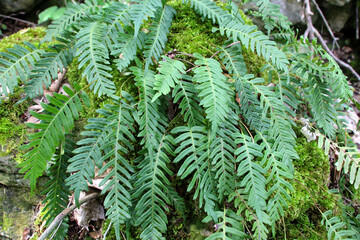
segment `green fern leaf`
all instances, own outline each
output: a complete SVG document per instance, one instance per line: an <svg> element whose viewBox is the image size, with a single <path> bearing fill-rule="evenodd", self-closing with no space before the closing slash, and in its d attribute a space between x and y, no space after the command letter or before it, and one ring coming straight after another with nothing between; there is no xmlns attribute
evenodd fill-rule
<svg viewBox="0 0 360 240"><path fill-rule="evenodd" d="M105 37L105 41L110 50L113 51L112 46L118 42L118 36L120 33L124 33L124 26L130 26L131 24L131 19L130 14L131 4L127 5L119 2L111 2L109 5L104 8L104 13L105 17L104 21L108 24L107 29L104 35Z"/></svg>
<svg viewBox="0 0 360 240"><path fill-rule="evenodd" d="M275 66L281 71L288 72L288 66L289 62L285 54L277 48L275 42L272 41L265 35L260 31L258 31L256 25L244 25L237 21L232 20L222 26L219 27L220 32L223 36L226 32L227 37L232 37L234 42L241 41L242 45L249 49L260 56L264 57L265 60L271 63Z"/></svg>
<svg viewBox="0 0 360 240"><path fill-rule="evenodd" d="M353 238L356 233L355 231L351 230L346 230L346 224L338 217L332 217L333 214L331 210L329 210L324 213L322 213L322 224L327 228L328 232L327 236L329 240L348 240L355 239Z"/></svg>
<svg viewBox="0 0 360 240"><path fill-rule="evenodd" d="M59 70L62 73L72 61L74 53L74 51L70 45L70 40L58 37L57 39L60 43L49 46L53 51L49 52L45 52L41 55L41 59L38 61L36 63L28 78L30 78L26 84L25 91L26 95L30 98L34 98L39 95L43 94L43 85L48 88L51 84L53 79L57 79Z"/></svg>
<svg viewBox="0 0 360 240"><path fill-rule="evenodd" d="M118 35L116 39L117 43L117 44L113 46L113 51L110 53L114 56L118 57L119 58L115 60L117 67L120 72L124 69L130 65L131 61L135 59L136 55L138 49L142 49L145 44L145 42L146 36L144 32L139 32L135 38L134 34L134 30L130 27L125 25L124 30L128 33L118 33Z"/></svg>
<svg viewBox="0 0 360 240"><path fill-rule="evenodd" d="M190 127L181 126L172 130L171 134L180 134L175 140L176 145L178 146L175 151L176 157L173 162L176 163L182 161L182 164L177 174L181 179L183 179L192 174L192 179L186 191L191 191L195 186L195 193L193 198L195 199L199 197L199 203L200 207L204 206L204 210L215 219L215 208L217 200L215 195L216 191L216 185L214 181L215 177L211 167L210 152L210 143L211 141L210 134L205 135L203 131L203 127L198 126Z"/></svg>
<svg viewBox="0 0 360 240"><path fill-rule="evenodd" d="M164 211L166 210L166 204L170 204L170 200L166 194L170 185L170 183L166 175L171 175L173 174L166 165L170 163L169 155L173 155L172 149L173 139L168 135L164 134L161 139L158 140L159 143L154 150L153 155L147 153L141 161L138 167L140 170L138 174L138 178L135 183L136 190L132 198L139 199L135 208L136 220L136 225L141 225L142 231L140 238L145 239L163 239L162 234L166 232L167 226L167 217Z"/></svg>
<svg viewBox="0 0 360 240"><path fill-rule="evenodd" d="M132 188L130 181L132 177L130 173L134 171L128 160L124 156L128 153L128 149L132 150L133 148L130 142L131 141L135 142L135 138L131 133L135 131L133 127L134 121L131 114L132 109L123 101L119 101L114 105L105 105L106 110L113 114L107 117L113 121L107 125L105 131L109 133L104 139L105 144L101 146L102 150L109 148L111 150L98 161L106 163L99 172L100 175L107 171L109 171L104 179L101 181L100 186L105 185L102 191L102 195L109 191L104 201L104 205L107 210L107 215L108 217L114 225L117 239L120 239L120 225L124 223L128 219L130 219L129 208L131 205L131 197L129 192Z"/></svg>
<svg viewBox="0 0 360 240"><path fill-rule="evenodd" d="M177 103L180 101L179 107L181 108L181 115L184 116L184 120L188 123L189 126L197 126L195 125L201 126L203 123L205 114L203 110L199 105L200 101L199 97L197 95L197 91L195 87L192 82L192 78L187 75L183 75L181 81L175 87L172 93L173 98L175 103Z"/></svg>
<svg viewBox="0 0 360 240"><path fill-rule="evenodd" d="M179 80L182 76L182 74L185 74L185 65L181 62L177 60L173 60L165 56L164 55L163 61L160 62L160 66L158 69L159 74L155 75L154 90L158 91L157 92L154 97L152 101L155 101L158 97L162 95L166 95L170 92L170 88L174 88L175 86L179 84Z"/></svg>
<svg viewBox="0 0 360 240"><path fill-rule="evenodd" d="M148 68L153 62L152 58L158 61L165 48L165 45L167 41L167 34L169 33L171 25L173 18L176 13L175 9L168 5L165 5L164 8L158 8L155 14L154 21L155 25L149 28L150 32L146 41L145 49L143 53L145 58L145 73Z"/></svg>
<svg viewBox="0 0 360 240"><path fill-rule="evenodd" d="M199 54L195 53L194 56L198 59L195 63L198 67L194 70L195 74L193 78L194 83L200 84L196 87L199 92L199 96L201 99L200 105L204 107L206 113L206 117L212 124L212 130L215 134L218 125L225 121L230 112L230 108L229 105L231 101L231 97L236 96L231 90L227 81L226 77L223 75L220 64L216 60L204 57Z"/></svg>
<svg viewBox="0 0 360 240"><path fill-rule="evenodd" d="M115 91L116 88L114 83L109 79L113 76L108 72L111 72L111 68L108 61L109 55L107 47L103 44L104 33L106 29L106 25L100 22L92 22L88 23L83 23L84 27L77 33L76 37L78 40L75 46L77 48L76 55L78 58L79 64L79 68L86 66L82 76L86 77L91 89L100 96L104 94L111 96Z"/></svg>
<svg viewBox="0 0 360 240"><path fill-rule="evenodd" d="M27 77L30 73L32 68L34 68L36 62L40 60L40 55L44 53L44 51L36 48L34 45L28 42L24 42L26 48L18 45L16 45L12 48L7 49L8 53L2 52L0 54L0 95L4 94L5 95L12 94L15 87L18 86L18 78L25 83Z"/></svg>
<svg viewBox="0 0 360 240"><path fill-rule="evenodd" d="M95 165L101 168L102 166L102 162L100 162L102 155L101 146L105 145L105 137L109 134L105 130L110 123L107 119L101 118L92 118L88 120L88 124L84 128L88 131L84 131L80 134L87 137L77 142L78 148L73 151L74 155L69 161L70 164L67 171L72 174L66 179L66 183L70 188L71 191L74 191L75 200L76 204L79 204L80 191L88 191L88 183L92 184L92 180L95 176ZM106 114L105 110L99 109L98 113Z"/></svg>
<svg viewBox="0 0 360 240"><path fill-rule="evenodd" d="M242 177L239 187L244 188L244 192L248 197L248 204L255 212L258 221L263 224L264 223L270 225L270 219L266 211L266 201L269 195L265 188L265 184L266 180L264 174L265 176L266 171L262 165L264 163L257 163L254 158L260 158L264 157L262 153L263 147L257 143L259 138L252 139L248 136L242 132L235 135L236 139L235 144L241 144L241 147L235 150L235 154L237 155L236 163L237 161L239 163L238 170L238 177ZM259 230L259 232L264 232L264 230Z"/></svg>
<svg viewBox="0 0 360 240"><path fill-rule="evenodd" d="M99 6L99 1L95 0L87 0L83 3L79 4L70 2L64 13L62 17L57 19L53 23L48 26L48 29L46 34L42 41L52 41L54 37L56 37L61 34L65 30L69 30L72 25L79 23L79 21L87 17L92 14L98 14L101 12Z"/></svg>
<svg viewBox="0 0 360 240"><path fill-rule="evenodd" d="M70 97L54 93L54 97L47 95L47 99L49 100L50 104L40 104L46 112L42 114L30 111L31 115L43 121L40 124L28 123L28 127L36 129L40 129L40 131L30 135L28 140L32 141L20 148L25 150L32 149L24 155L27 160L17 166L22 168L19 172L27 172L24 177L30 180L30 184L33 191L36 185L36 179L43 174L48 161L55 152L56 147L59 146L60 142L65 140L65 134L69 132L74 126L74 119L79 119L79 114L82 110L82 106L79 95L87 105L87 96L78 89L78 93L75 93L70 89L63 85L64 90Z"/></svg>
<svg viewBox="0 0 360 240"><path fill-rule="evenodd" d="M217 219L219 219L220 220L216 222L215 226L216 232L207 237L206 240L216 240L220 239L224 240L243 239L247 239L249 236L244 232L243 225L242 226L243 219L232 211L232 210L224 208L223 211L216 211ZM211 217L208 216L202 221L207 223L211 221Z"/></svg>
<svg viewBox="0 0 360 240"><path fill-rule="evenodd" d="M291 23L286 16L283 15L280 10L280 6L277 4L273 3L268 0L257 0L255 1L254 1L259 9L257 10L259 11L263 21L265 24L265 29L269 31L267 32L269 33L275 28L281 28L281 30L289 32L290 31L291 31L290 27Z"/></svg>
<svg viewBox="0 0 360 240"><path fill-rule="evenodd" d="M183 0L183 2L188 3L190 2L191 6L198 12L205 17L212 19L213 23L217 22L220 26L225 22L232 18L230 14L222 9L221 7L217 6L215 2L207 0Z"/></svg>
<svg viewBox="0 0 360 240"><path fill-rule="evenodd" d="M148 19L148 17L152 17L151 18L155 16L154 13L156 12L157 8L162 8L162 4L161 0L135 0L134 2L137 4L133 4L130 13L132 22L133 20L135 32L134 30L135 38L138 33L143 22L143 21Z"/></svg>
<svg viewBox="0 0 360 240"><path fill-rule="evenodd" d="M66 171L68 164L69 159L73 156L72 152L74 148L75 143L74 143L66 137L65 144L60 145L62 149L58 149L59 153L55 154L51 160L53 164L47 171L47 176L51 179L43 185L46 189L40 194L46 194L46 197L43 201L44 207L42 210L43 215L43 219L46 219L46 227L65 209L68 204L69 198L71 194L69 188L64 184L68 174ZM67 225L62 222L60 228L56 232L55 238L59 239L64 239L67 231Z"/></svg>
<svg viewBox="0 0 360 240"><path fill-rule="evenodd" d="M143 137L140 144L146 145L152 152L152 147L149 147L150 145L157 146L157 141L162 135L161 133L165 132L165 127L163 127L167 125L167 119L165 114L162 110L159 101L152 102L151 100L155 94L155 91L153 90L155 81L154 72L148 70L144 76L144 71L139 68L135 67L130 67L136 77L135 78L136 84L140 89L140 99L138 107L138 114L140 118L139 120L140 130L139 137Z"/></svg>
<svg viewBox="0 0 360 240"><path fill-rule="evenodd" d="M236 165L234 154L236 147L235 140L233 137L234 133L238 130L230 123L225 123L224 126L219 127L216 136L212 142L210 147L211 149L210 159L212 159L213 170L215 173L215 178L218 182L217 186L219 197L218 197L221 202L230 194L235 191L235 163ZM237 123L235 121L235 126Z"/></svg>

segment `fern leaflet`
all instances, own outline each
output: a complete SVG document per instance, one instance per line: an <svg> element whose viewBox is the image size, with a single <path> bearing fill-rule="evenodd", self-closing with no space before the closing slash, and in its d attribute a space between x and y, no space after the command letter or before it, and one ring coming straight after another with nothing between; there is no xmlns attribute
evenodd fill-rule
<svg viewBox="0 0 360 240"><path fill-rule="evenodd" d="M149 28L150 32L146 41L145 49L143 53L145 58L145 73L148 69L150 64L154 64L153 63L152 57L157 61L163 52L165 48L165 44L167 41L167 34L169 33L171 24L174 16L177 12L170 6L165 4L164 8L159 8L155 14L154 21L156 25Z"/></svg>
<svg viewBox="0 0 360 240"><path fill-rule="evenodd" d="M27 159L17 166L22 168L19 172L27 172L24 177L30 179L30 184L33 191L36 185L36 179L43 174L43 172L46 168L47 162L55 152L56 147L60 144L60 142L65 140L65 134L69 132L74 126L74 119L79 119L79 114L82 110L82 104L79 95L80 95L85 104L88 105L87 96L77 88L78 92L76 94L70 89L63 85L64 90L70 97L54 93L54 97L47 95L47 99L51 103L47 104L40 103L46 112L41 114L31 111L31 115L43 121L40 124L28 123L28 127L36 129L40 129L40 131L32 134L29 137L30 143L21 146L21 149L27 150L32 149L23 156Z"/></svg>
<svg viewBox="0 0 360 240"><path fill-rule="evenodd" d="M17 45L12 48L7 49L8 53L2 52L0 54L0 95L4 94L7 95L13 93L14 88L18 86L18 77L22 82L26 82L26 78L30 73L32 68L34 68L36 62L40 60L40 55L45 53L44 51L36 48L34 45L28 42L23 42L27 48Z"/></svg>

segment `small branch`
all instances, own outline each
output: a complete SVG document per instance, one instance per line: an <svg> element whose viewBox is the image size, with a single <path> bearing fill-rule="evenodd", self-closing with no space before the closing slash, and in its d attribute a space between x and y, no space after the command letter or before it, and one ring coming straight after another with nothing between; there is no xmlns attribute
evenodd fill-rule
<svg viewBox="0 0 360 240"><path fill-rule="evenodd" d="M324 40L318 31L314 28L313 27L313 32L318 39L321 45L325 50L339 65L344 67L348 69L357 79L359 82L360 80L360 76L352 67L352 66L346 63L335 56L326 44Z"/></svg>
<svg viewBox="0 0 360 240"><path fill-rule="evenodd" d="M38 25L36 24L35 23L24 20L17 18L1 14L0 13L0 17L1 17L17 21L23 22L27 24L31 25L35 27Z"/></svg>
<svg viewBox="0 0 360 240"><path fill-rule="evenodd" d="M356 39L359 39L359 4L357 4L356 7Z"/></svg>
<svg viewBox="0 0 360 240"><path fill-rule="evenodd" d="M39 240L45 240L50 234L57 226L63 219L63 218L69 214L74 210L77 208L76 204L73 205L63 210L53 221L48 227L45 231L38 239ZM90 194L85 197L80 201L80 205L96 198L101 195L99 194L101 193L93 193L91 194Z"/></svg>
<svg viewBox="0 0 360 240"><path fill-rule="evenodd" d="M328 31L333 39L333 40L339 50L340 48L338 44L337 39L334 35L326 19L318 5L315 0L312 0L312 1L314 4L317 10L322 18L322 19L325 24L325 27L326 25Z"/></svg>

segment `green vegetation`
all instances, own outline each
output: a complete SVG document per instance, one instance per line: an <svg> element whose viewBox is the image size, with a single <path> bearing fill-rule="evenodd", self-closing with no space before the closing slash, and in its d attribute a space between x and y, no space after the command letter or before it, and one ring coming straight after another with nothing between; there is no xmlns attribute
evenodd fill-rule
<svg viewBox="0 0 360 240"><path fill-rule="evenodd" d="M257 29L234 4L217 3L207 0L168 1L144 0L128 6L119 2L90 0L80 4L69 4L63 16L52 23L47 30L44 39L49 48L37 48L36 44L26 43L26 48L16 47L7 54L1 54L0 82L5 96L16 91L24 83L24 95L30 99L43 94L43 85L48 88L60 69L67 68L67 78L73 89L63 87L67 95L55 94L47 97L50 103L41 105L46 109L43 113L30 112L33 116L41 120L41 124L28 124L29 128L36 129L22 149L26 151L25 160L19 166L29 180L33 190L37 189L37 179L45 173L50 179L46 186L43 212L47 227L66 206L71 193L78 205L80 192L89 190L88 184L97 176L103 176L101 183L107 219L104 227L112 226L109 236L120 239L124 233L127 239L160 239L176 237L191 239L274 239L293 238L300 235L314 239L320 237L343 239L355 237L358 229L355 213L339 214L345 207L338 204L344 195L329 194L327 185L330 173L329 156L338 155L335 166L342 176L350 175L346 183L358 188L360 184L359 158L356 147L344 142L343 122L337 121L342 109L334 106L347 106L352 93L340 68L326 52L314 42L299 41L278 8L265 0L258 0L259 14L263 18L269 37ZM294 127L299 120L308 130L307 135L316 135L317 141L309 142ZM68 227L64 223L56 233L56 237L65 237ZM272 34L288 36L280 42L274 42Z"/></svg>

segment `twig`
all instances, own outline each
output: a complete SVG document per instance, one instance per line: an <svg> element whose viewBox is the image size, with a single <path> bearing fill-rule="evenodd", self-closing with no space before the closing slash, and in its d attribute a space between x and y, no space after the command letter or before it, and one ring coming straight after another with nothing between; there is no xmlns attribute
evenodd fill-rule
<svg viewBox="0 0 360 240"><path fill-rule="evenodd" d="M314 4L317 10L322 18L323 22L324 22L326 27L327 27L327 29L333 39L334 42L338 49L340 49L339 45L338 44L337 39L334 35L326 19L318 5L315 0L312 0L312 1Z"/></svg>
<svg viewBox="0 0 360 240"><path fill-rule="evenodd" d="M356 39L359 39L359 4L358 4L359 2L359 0L357 4L356 7Z"/></svg>
<svg viewBox="0 0 360 240"><path fill-rule="evenodd" d="M106 236L108 232L109 231L112 224L112 223L111 221L107 229L104 234L103 239L104 240L106 239Z"/></svg>
<svg viewBox="0 0 360 240"><path fill-rule="evenodd" d="M53 221L48 227L45 231L38 239L39 240L45 240L50 234L57 226L63 219L63 218L69 214L78 207L77 206L76 204L73 205L63 210ZM98 197L99 195L100 197L100 193L91 193L82 199L79 204L82 205L82 204Z"/></svg>
<svg viewBox="0 0 360 240"><path fill-rule="evenodd" d="M11 19L17 21L23 22L27 24L31 25L35 27L38 25L36 24L35 23L24 20L17 18L1 14L0 13L0 17Z"/></svg>
<svg viewBox="0 0 360 240"><path fill-rule="evenodd" d="M336 57L332 51L330 50L325 41L321 35L313 25L312 22L311 15L313 15L310 8L310 2L309 0L305 0L305 13L307 24L307 28L304 34L305 39L309 36L310 41L311 40L316 37L319 41L321 45L325 50L339 65L344 67L347 68L360 82L360 75L348 64Z"/></svg>
<svg viewBox="0 0 360 240"><path fill-rule="evenodd" d="M307 29L306 29L304 34L304 38L309 38L310 40L314 39L313 26L311 16L313 15L313 11L312 13L309 0L305 0L305 8L304 12L306 20L307 25Z"/></svg>
<svg viewBox="0 0 360 240"><path fill-rule="evenodd" d="M348 64L336 57L328 47L325 42L324 40L318 31L317 31L314 27L313 32L318 39L321 45L325 50L339 65L344 67L348 69L357 79L359 82L360 80L360 75L353 69L351 65Z"/></svg>

